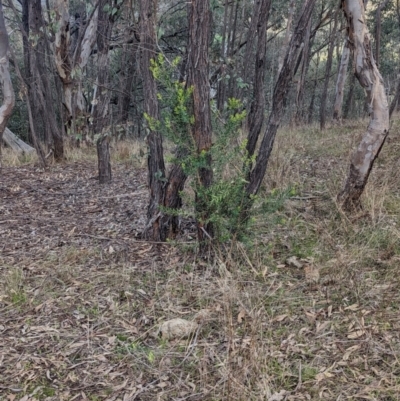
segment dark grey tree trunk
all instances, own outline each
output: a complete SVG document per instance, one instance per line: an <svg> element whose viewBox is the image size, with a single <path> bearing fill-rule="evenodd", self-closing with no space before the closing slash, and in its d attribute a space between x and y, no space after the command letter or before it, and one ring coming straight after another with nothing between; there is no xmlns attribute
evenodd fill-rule
<svg viewBox="0 0 400 401"><path fill-rule="evenodd" d="M46 64L45 65L47 48L45 41L47 40L44 34L46 30L42 13L41 0L30 0L29 5L29 30L35 41L30 43L29 57L30 55L29 65L31 70L30 75L33 81L27 86L30 93L31 104L35 104L33 112L40 114L45 134L44 138L56 161L60 161L64 159L64 147L62 131L57 121L52 91ZM40 127L36 125L36 133Z"/></svg>
<svg viewBox="0 0 400 401"><path fill-rule="evenodd" d="M93 119L94 131L98 138L96 142L98 160L99 184L105 184L111 182L112 176L109 145L111 133L109 108L111 95L109 90L110 82L109 53L109 47L112 29L114 21L114 16L110 13L115 3L111 0L99 0L98 22L97 31L97 62L98 68L97 81L98 89L97 93L96 104L93 115Z"/></svg>
<svg viewBox="0 0 400 401"><path fill-rule="evenodd" d="M262 127L264 121L265 101L264 79L265 74L267 27L271 2L271 0L261 0L255 3L254 8L253 18L257 20L256 24L257 42L257 47L255 59L255 76L253 90L253 98L248 115L248 126L249 130L247 143L246 147L249 157L253 156Z"/></svg>
<svg viewBox="0 0 400 401"><path fill-rule="evenodd" d="M304 123L305 115L304 104L306 88L306 79L310 63L310 55L311 43L310 39L311 31L311 18L307 27L302 53L301 70L297 88L296 101L296 105L295 124L300 125Z"/></svg>
<svg viewBox="0 0 400 401"><path fill-rule="evenodd" d="M126 43L123 46L123 51L121 63L120 80L120 89L118 97L118 115L117 120L118 124L124 125L128 122L129 114L132 98L132 91L134 83L137 78L137 66L138 62L137 57L139 45L133 27L127 26L124 33ZM127 21L134 19L134 10L131 3L126 3L124 6L124 16Z"/></svg>
<svg viewBox="0 0 400 401"><path fill-rule="evenodd" d="M192 134L195 144L198 157L203 159L204 167L199 168L196 180L197 186L195 203L198 232L198 239L201 247L206 247L213 235L213 227L211 222L209 222L209 209L207 196L205 196L205 190L212 185L213 173L211 166L211 157L212 135L211 118L209 76L209 45L210 13L209 0L191 0L191 6L189 20L188 69L188 78L187 83L188 87L193 89L193 106L194 124L192 128Z"/></svg>
<svg viewBox="0 0 400 401"><path fill-rule="evenodd" d="M330 42L328 49L328 52L326 64L324 83L323 89L321 97L320 116L320 128L321 130L325 129L326 123L326 108L330 78L332 66L333 52L335 47L337 26L339 17L338 19L339 9L334 15L333 30L332 28Z"/></svg>
<svg viewBox="0 0 400 401"><path fill-rule="evenodd" d="M165 176L165 166L163 152L162 135L151 126L154 124L148 124L147 130L148 158L148 183L150 191L150 198L147 213L147 222L146 227L143 233L144 238L150 239L156 241L164 241L166 233L161 224L162 211L160 210L160 206L164 205L166 179ZM157 97L157 85L150 69L151 65L151 60L156 57L156 34L155 30L156 16L156 0L140 0L140 38L141 60L141 72L143 80L144 106L144 110L150 120L159 121L159 109Z"/></svg>
<svg viewBox="0 0 400 401"><path fill-rule="evenodd" d="M375 15L375 61L377 66L379 67L380 62L380 58L381 36L381 16L382 12L389 2L389 0L385 0L378 4L378 6Z"/></svg>
<svg viewBox="0 0 400 401"><path fill-rule="evenodd" d="M316 0L306 0L300 17L295 28L285 55L282 66L274 91L272 109L256 161L255 167L251 172L246 190L249 197L257 194L265 174L268 162L273 146L276 134L282 118L289 85L292 80L292 75L301 47L309 20L311 16Z"/></svg>
<svg viewBox="0 0 400 401"><path fill-rule="evenodd" d="M400 75L398 72L398 80L396 88L396 92L394 98L393 97L391 104L390 102L389 117L391 118L393 113L397 105L397 110L399 109L400 101L399 103L400 97ZM400 29L400 1L396 0L396 10L398 26Z"/></svg>
<svg viewBox="0 0 400 401"><path fill-rule="evenodd" d="M318 85L318 73L319 61L320 57L318 52L317 54L316 69L314 76L312 87L311 96L311 100L308 109L308 115L307 120L308 124L312 124L313 120L316 94L316 90Z"/></svg>
<svg viewBox="0 0 400 401"><path fill-rule="evenodd" d="M348 66L349 62L350 54L350 50L348 41L347 37L344 42L343 47L339 69L338 74L336 85L335 98L333 117L333 122L341 124L342 119L342 114L345 83L346 82Z"/></svg>

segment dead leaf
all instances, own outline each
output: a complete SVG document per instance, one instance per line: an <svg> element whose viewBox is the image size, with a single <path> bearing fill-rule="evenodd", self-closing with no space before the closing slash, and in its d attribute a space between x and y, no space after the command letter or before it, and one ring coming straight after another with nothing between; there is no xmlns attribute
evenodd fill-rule
<svg viewBox="0 0 400 401"><path fill-rule="evenodd" d="M353 304L344 308L344 310L346 310L355 311L359 309L359 304L355 303L356 304Z"/></svg>
<svg viewBox="0 0 400 401"><path fill-rule="evenodd" d="M75 225L72 229L72 231L71 229L67 235L69 237L70 237L74 234L76 227Z"/></svg>
<svg viewBox="0 0 400 401"><path fill-rule="evenodd" d="M316 333L319 333L325 331L330 326L331 322L332 321L326 321L321 323L317 322L316 329Z"/></svg>
<svg viewBox="0 0 400 401"><path fill-rule="evenodd" d="M350 339L356 339L361 337L366 333L365 330L360 329L362 330L357 330L352 332L348 334L347 338Z"/></svg>
<svg viewBox="0 0 400 401"><path fill-rule="evenodd" d="M285 320L288 316L288 314L281 314L283 315L279 315L272 319L273 322L281 322Z"/></svg>
<svg viewBox="0 0 400 401"><path fill-rule="evenodd" d="M361 346L360 345L357 345L347 348L345 353L342 358L345 361L349 360L350 355L354 352L361 348Z"/></svg>
<svg viewBox="0 0 400 401"><path fill-rule="evenodd" d="M327 371L322 372L317 374L315 378L316 378L317 382L319 382L327 378L330 378L334 376L334 374L333 374L326 370Z"/></svg>
<svg viewBox="0 0 400 401"><path fill-rule="evenodd" d="M245 315L246 317L246 313L244 309L241 309L239 312L237 319L237 321L239 324L242 323L242 320L243 322Z"/></svg>
<svg viewBox="0 0 400 401"><path fill-rule="evenodd" d="M332 309L333 309L332 305L329 305L328 310L328 317L331 317L332 313Z"/></svg>
<svg viewBox="0 0 400 401"><path fill-rule="evenodd" d="M126 381L119 385L113 387L113 391L117 392L118 391L122 390L122 389L126 388L127 385L129 381L128 378Z"/></svg>

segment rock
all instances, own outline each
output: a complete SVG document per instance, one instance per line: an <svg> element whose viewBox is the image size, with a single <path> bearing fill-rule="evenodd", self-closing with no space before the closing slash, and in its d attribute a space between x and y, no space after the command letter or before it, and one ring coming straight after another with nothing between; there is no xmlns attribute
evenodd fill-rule
<svg viewBox="0 0 400 401"><path fill-rule="evenodd" d="M158 335L164 339L169 339L190 337L188 336L192 335L196 331L199 326L196 322L190 321L180 318L176 318L165 322L161 324L159 328Z"/></svg>

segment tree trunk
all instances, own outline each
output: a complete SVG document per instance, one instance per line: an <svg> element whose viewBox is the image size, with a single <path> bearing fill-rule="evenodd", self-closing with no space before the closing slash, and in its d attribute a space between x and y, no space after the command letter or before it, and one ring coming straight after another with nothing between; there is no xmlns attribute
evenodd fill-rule
<svg viewBox="0 0 400 401"><path fill-rule="evenodd" d="M46 44L47 36L44 35L45 31L45 24L42 13L41 0L31 0L29 4L29 28L32 39L30 51L30 61L31 75L34 81L27 87L31 94L31 99L36 99L35 108L40 114L44 129L46 142L49 150L52 150L55 161L60 161L64 159L64 151L63 136L57 121L55 112L53 96L46 64L45 65L47 48ZM40 129L36 124L36 133Z"/></svg>
<svg viewBox="0 0 400 401"><path fill-rule="evenodd" d="M265 74L267 27L271 2L271 0L260 0L259 4L255 3L254 8L253 18L257 18L256 28L257 38L257 47L255 61L255 77L253 89L253 98L248 115L248 123L249 131L246 149L249 157L253 156L262 127L264 121L265 99L264 79Z"/></svg>
<svg viewBox="0 0 400 401"><path fill-rule="evenodd" d="M67 130L72 132L74 135L83 136L87 131L87 121L88 114L86 110L86 102L82 90L81 76L83 71L86 66L95 43L96 44L98 16L98 6L96 5L84 26L79 29L79 34L74 48L72 48L70 35L71 25L69 12L70 4L69 0L55 0L55 17L54 21L57 27L55 31L54 54L57 70L63 86L64 100L64 104L66 112L66 119Z"/></svg>
<svg viewBox="0 0 400 401"><path fill-rule="evenodd" d="M4 131L3 136L3 140L6 145L10 147L13 151L24 154L28 154L33 152L36 150L35 149L23 141L7 128Z"/></svg>
<svg viewBox="0 0 400 401"><path fill-rule="evenodd" d="M234 60L235 49L235 45L237 37L237 31L238 15L240 0L236 0L234 16L233 24L231 32L230 44L229 48L228 57L234 64L232 69L232 73L230 77L228 86L227 91L226 98L232 98L236 97L235 90L236 92L236 83L237 83L235 75L235 71L234 71L237 66ZM210 23L211 26L211 20Z"/></svg>
<svg viewBox="0 0 400 401"><path fill-rule="evenodd" d="M218 110L222 112L224 108L225 101L227 88L227 84L225 78L228 69L227 60L227 55L228 55L230 40L229 42L230 33L232 28L233 20L233 11L234 9L233 2L230 6L229 22L228 19L228 9L229 1L225 0L224 11L223 28L221 50L221 56L223 64L221 68L221 76L218 82L217 87L217 92L216 96L217 100L217 106Z"/></svg>
<svg viewBox="0 0 400 401"><path fill-rule="evenodd" d="M198 169L198 175L196 181L196 197L195 201L197 225L198 229L198 239L201 247L205 250L209 241L213 236L213 229L212 224L209 220L208 207L208 200L206 194L206 190L211 186L213 178L213 172L211 166L211 156L210 152L212 144L212 137L209 78L209 46L210 13L209 0L191 0L191 5L189 21L188 68L188 77L187 84L193 91L193 105L194 123L192 129L192 134L195 144L198 156L203 166Z"/></svg>
<svg viewBox="0 0 400 401"><path fill-rule="evenodd" d="M283 64L288 45L290 41L292 24L293 19L295 10L296 1L294 0L290 0L288 12L287 24L286 29L284 41L283 45L282 45L280 54L278 60L278 77L280 73L283 65Z"/></svg>
<svg viewBox="0 0 400 401"><path fill-rule="evenodd" d="M340 124L342 121L342 109L344 94L344 89L347 76L347 73L350 55L350 49L348 39L347 37L344 42L338 74L336 85L335 97L333 117L333 122Z"/></svg>
<svg viewBox="0 0 400 401"><path fill-rule="evenodd" d="M124 34L126 43L123 46L122 62L120 76L120 90L118 100L118 113L117 124L125 125L128 122L130 106L132 97L132 88L137 75L137 57L139 45L134 34L134 30L130 27L126 27ZM131 10L131 4L126 3L124 7L125 17L127 21L134 18L134 9ZM131 36L133 38L133 42L128 44L128 40Z"/></svg>
<svg viewBox="0 0 400 401"><path fill-rule="evenodd" d="M243 61L242 73L242 77L243 83L245 87L250 85L252 78L249 72L252 65L247 61L253 59L254 48L254 44L256 41L257 29L259 21L261 2L260 0L255 0L253 8L253 12L250 24L247 33L245 51ZM242 99L243 97L244 88L239 88L239 99Z"/></svg>
<svg viewBox="0 0 400 401"><path fill-rule="evenodd" d="M361 142L351 158L350 171L343 189L337 198L345 210L350 211L360 206L360 198L366 185L371 170L389 132L389 116L388 103L382 78L374 59L366 22L363 4L357 0L342 0L342 6L347 22L347 27L351 51L352 51L355 70L355 74L362 87L366 90L370 106L370 122Z"/></svg>
<svg viewBox="0 0 400 401"><path fill-rule="evenodd" d="M399 103L400 95L400 74L398 71L397 78L398 82L397 80L396 92L394 97L390 105L389 116L391 118L393 113L397 105L397 109L399 108L400 102ZM398 28L400 28L400 1L396 0L396 12L397 16ZM399 54L400 56L400 51Z"/></svg>
<svg viewBox="0 0 400 401"><path fill-rule="evenodd" d="M114 17L111 13L113 2L112 0L99 0L98 22L97 41L97 58L98 72L97 76L98 94L94 104L96 104L93 115L93 120L94 132L97 137L96 144L97 148L99 179L99 184L105 184L111 182L112 176L110 159L109 144L111 133L109 108L110 100L110 93L109 89L110 84L109 51L109 47Z"/></svg>
<svg viewBox="0 0 400 401"><path fill-rule="evenodd" d="M1 146L2 138L15 103L15 97L9 70L9 61L8 54L9 44L8 35L5 24L2 5L0 2L0 80L3 96L3 103L0 108L0 168L1 166Z"/></svg>
<svg viewBox="0 0 400 401"><path fill-rule="evenodd" d="M183 191L187 176L179 164L172 165L168 175L167 182L165 189L165 195L164 206L169 209L174 210L179 210L182 206L181 192ZM163 232L164 232L163 237L172 238L178 233L178 220L177 216L166 213L165 212L161 218L161 224ZM178 148L176 152L176 158L179 160L187 156L188 152L181 148Z"/></svg>
<svg viewBox="0 0 400 401"><path fill-rule="evenodd" d="M326 107L328 94L328 90L332 65L333 52L335 47L337 26L338 22L338 10L334 15L334 23L330 38L330 42L328 50L325 73L324 85L321 98L320 115L320 128L321 130L325 129L326 123Z"/></svg>
<svg viewBox="0 0 400 401"><path fill-rule="evenodd" d="M318 72L320 57L319 53L317 53L317 57L315 71L313 83L311 99L310 104L308 108L308 115L307 120L308 124L312 124L313 120L316 94L316 90L318 85Z"/></svg>
<svg viewBox="0 0 400 401"><path fill-rule="evenodd" d="M147 222L146 227L143 233L144 238L156 241L165 241L165 233L160 221L162 214L159 207L164 204L165 192L165 169L162 138L160 132L156 131L151 122L149 122L147 130L148 130L147 141L149 151L148 160L148 183L150 191L150 198L147 213ZM156 0L140 0L140 37L141 59L141 73L143 78L144 110L148 119L155 122L159 121L159 109L157 97L157 85L151 71L151 60L155 58L156 54L156 34L155 30L156 18Z"/></svg>
<svg viewBox="0 0 400 401"><path fill-rule="evenodd" d="M381 16L382 10L386 7L390 0L386 0L381 2L378 6L376 11L375 22L375 60L377 67L379 67L380 61L380 55L381 33Z"/></svg>
<svg viewBox="0 0 400 401"><path fill-rule="evenodd" d="M276 134L282 118L284 109L284 104L288 94L288 88L291 81L293 72L304 38L305 32L313 10L316 0L306 0L302 13L290 41L274 91L272 109L256 161L255 167L251 172L246 190L249 197L257 194L265 174L268 162L273 146Z"/></svg>
<svg viewBox="0 0 400 401"><path fill-rule="evenodd" d="M301 68L300 76L298 81L296 99L296 104L295 125L303 125L305 117L304 104L307 74L309 69L310 61L310 56L311 42L310 38L311 34L311 18L307 27L302 53Z"/></svg>

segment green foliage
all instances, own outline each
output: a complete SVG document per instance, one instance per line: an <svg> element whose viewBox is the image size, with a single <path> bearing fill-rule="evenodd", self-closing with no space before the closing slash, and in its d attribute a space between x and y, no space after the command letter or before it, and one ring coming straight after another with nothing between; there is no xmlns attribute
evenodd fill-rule
<svg viewBox="0 0 400 401"><path fill-rule="evenodd" d="M191 101L193 89L178 81L176 71L180 61L179 57L170 63L160 54L156 60L152 60L151 67L152 74L159 83L161 90L158 96L161 112L160 121L156 121L146 114L144 116L150 129L158 130L181 150L179 159L171 156L170 161L181 166L185 173L191 180L196 197L196 203L206 209L206 214L209 220L202 223L213 222L217 240L224 241L230 238L243 228L241 222L249 200L245 194L246 178L249 167L254 160L248 157L246 149L246 142L238 139L243 121L247 117L240 101L233 98L228 100L226 109L222 117L212 103L212 119L214 135L214 142L210 151L204 151L197 153L194 141L191 135L191 129L194 122L194 118L191 108ZM198 174L200 169L209 168L210 156L212 161L213 177L213 184L207 188L201 187ZM181 214L181 211L168 210L172 214ZM195 200L191 198L190 203L194 204ZM200 219L199 215L195 217Z"/></svg>

